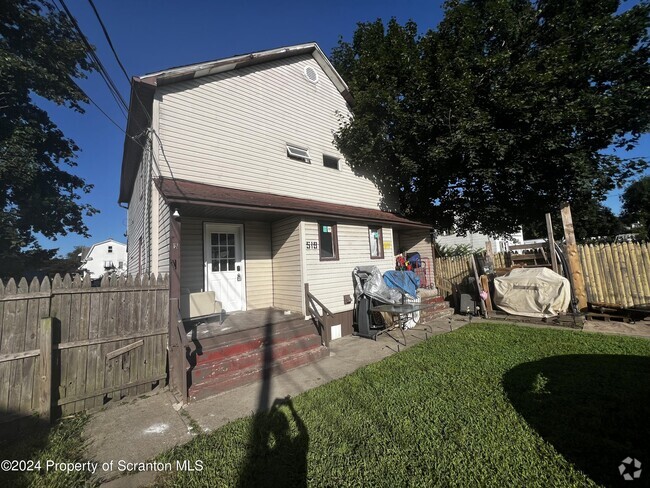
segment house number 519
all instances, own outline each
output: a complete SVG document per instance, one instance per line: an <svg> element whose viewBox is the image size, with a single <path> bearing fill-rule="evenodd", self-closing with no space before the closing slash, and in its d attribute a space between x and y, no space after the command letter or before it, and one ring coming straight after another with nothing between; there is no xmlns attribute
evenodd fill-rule
<svg viewBox="0 0 650 488"><path fill-rule="evenodd" d="M309 250L318 250L318 242L316 241L307 241L306 244L306 248Z"/></svg>

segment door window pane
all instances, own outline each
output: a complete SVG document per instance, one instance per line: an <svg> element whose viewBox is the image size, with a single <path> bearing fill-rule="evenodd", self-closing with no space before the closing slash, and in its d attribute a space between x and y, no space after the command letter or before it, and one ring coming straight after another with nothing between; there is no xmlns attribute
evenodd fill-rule
<svg viewBox="0 0 650 488"><path fill-rule="evenodd" d="M236 258L235 235L234 233L212 233L210 238L211 246L212 270L214 272L234 271L236 267Z"/></svg>

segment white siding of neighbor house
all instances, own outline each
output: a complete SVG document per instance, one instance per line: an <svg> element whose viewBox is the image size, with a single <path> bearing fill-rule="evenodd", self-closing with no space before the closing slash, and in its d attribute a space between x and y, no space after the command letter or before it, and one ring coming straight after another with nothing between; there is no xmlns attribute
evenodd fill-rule
<svg viewBox="0 0 650 488"><path fill-rule="evenodd" d="M93 279L101 277L107 270L104 265L105 262L110 261L113 263L114 267L117 272L123 272L127 264L127 248L125 244L111 239L96 244L89 250L89 254L86 257L87 262L83 263L83 268L88 272ZM119 263L123 263L123 268L119 267Z"/></svg>
<svg viewBox="0 0 650 488"><path fill-rule="evenodd" d="M384 259L371 259L368 229L368 225L363 223L356 224L338 223L337 228L339 257L338 261L320 261L319 250L305 250L306 256L306 263L305 282L309 283L311 293L334 313L353 309L353 303L344 304L344 294L354 298L354 288L352 272L356 266L378 266L382 273L395 267L393 236L393 229L384 227L382 230L384 247ZM305 241L319 241L317 221L304 221Z"/></svg>
<svg viewBox="0 0 650 488"><path fill-rule="evenodd" d="M436 237L437 244L451 247L459 245L469 245L472 249L479 250L484 249L487 241L492 242L493 252L502 252L506 251L509 245L515 244L523 242L523 232L519 231L510 238L492 238L486 235L479 233L469 233L465 236L461 236L456 234L443 234Z"/></svg>
<svg viewBox="0 0 650 488"><path fill-rule="evenodd" d="M339 114L347 118L349 112L346 102L333 84L310 55L303 55L164 86L158 90L155 101L158 125L165 152L165 164L160 165L162 176L170 176L169 163L175 178L252 191L263 192L368 208L378 208L381 198L378 190L371 181L355 175L342 158L339 170L323 167L323 153L341 158L333 143L333 132L339 128ZM286 143L309 148L312 163L288 159L286 151ZM303 69L309 65L318 72L319 81L316 85L304 78Z"/></svg>
<svg viewBox="0 0 650 488"><path fill-rule="evenodd" d="M246 295L247 309L262 308L273 306L272 268L271 261L271 239L270 224L262 222L244 222L246 289ZM199 218L182 218L181 223L181 287L183 292L195 292L204 290L205 285L204 276L203 232L205 219ZM218 223L235 223L221 221Z"/></svg>
<svg viewBox="0 0 650 488"><path fill-rule="evenodd" d="M271 226L272 236L272 261L273 283L273 306L282 309L294 311L304 310L303 301L301 258L300 219L292 217L273 222Z"/></svg>
<svg viewBox="0 0 650 488"><path fill-rule="evenodd" d="M146 149L143 154L143 160L139 167L128 207L127 216L128 273L134 275L140 272L147 274L150 270L150 234L151 220L150 203L152 183L150 177L150 152ZM143 243L140 245L140 238Z"/></svg>

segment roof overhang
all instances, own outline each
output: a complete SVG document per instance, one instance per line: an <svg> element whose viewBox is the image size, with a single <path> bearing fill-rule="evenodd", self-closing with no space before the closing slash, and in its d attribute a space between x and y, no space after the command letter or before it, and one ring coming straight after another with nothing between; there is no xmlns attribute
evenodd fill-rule
<svg viewBox="0 0 650 488"><path fill-rule="evenodd" d="M154 94L157 87L163 86L187 80L199 78L276 60L306 54L310 54L327 75L347 102L352 106L353 100L347 85L332 65L327 57L315 42L308 43L230 57L222 59L173 68L137 77L132 78L129 112L125 140L118 203L127 203L130 199L138 169L147 140L146 130L151 126Z"/></svg>
<svg viewBox="0 0 650 488"><path fill-rule="evenodd" d="M211 206L283 215L287 214L335 219L339 221L361 221L380 224L396 228L409 228L430 229L430 224L414 221L393 213L379 210L298 198L294 197L222 187L184 180L165 178L158 178L155 183L169 205L182 204Z"/></svg>

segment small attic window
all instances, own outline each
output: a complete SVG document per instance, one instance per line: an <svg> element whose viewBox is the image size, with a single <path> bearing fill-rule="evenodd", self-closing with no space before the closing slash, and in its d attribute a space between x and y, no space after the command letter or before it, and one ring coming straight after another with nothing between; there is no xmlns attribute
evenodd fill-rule
<svg viewBox="0 0 650 488"><path fill-rule="evenodd" d="M339 168L339 158L332 156L323 154L323 165L324 167L338 170Z"/></svg>
<svg viewBox="0 0 650 488"><path fill-rule="evenodd" d="M288 144L286 145L287 151L287 155L289 158L309 163L311 162L311 158L308 149Z"/></svg>

